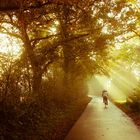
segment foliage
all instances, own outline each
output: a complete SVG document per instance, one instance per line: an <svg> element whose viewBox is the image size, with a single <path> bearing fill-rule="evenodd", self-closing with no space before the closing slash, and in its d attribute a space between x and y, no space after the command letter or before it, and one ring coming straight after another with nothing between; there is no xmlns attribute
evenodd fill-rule
<svg viewBox="0 0 140 140"><path fill-rule="evenodd" d="M3 104L2 100L0 103L1 106L0 111L1 114L0 119L0 127L1 139L7 140L8 139L12 140L16 140L41 139L39 140L50 139L54 140L56 139L60 140L63 139L72 125L77 119L82 112L89 100L90 99L86 100L83 98L84 100L78 99L80 100L74 100L70 103L66 102L68 103L65 105L61 103L61 104L55 101L57 100L52 99L51 95L46 94L36 102L32 101L30 97L30 99L25 99L13 105L13 101L15 100L14 96L13 99L7 104ZM52 90L51 88L48 90Z"/></svg>
<svg viewBox="0 0 140 140"><path fill-rule="evenodd" d="M127 39L124 36L128 33L138 34L137 25L138 24L137 13L126 1L103 1L87 0L83 1L73 0L64 1L60 0L41 0L33 1L34 0L11 1L7 0L0 3L0 32L14 37L20 41L19 45L24 48L19 59L16 60L10 59L4 54L0 54L0 72L2 72L0 79L0 94L1 112L2 116L0 120L1 125L0 130L4 139L20 139L21 133L24 133L28 135L22 136L23 139L29 139L30 135L34 139L43 139L47 135L51 139L57 139L57 133L61 126L64 129L67 123L59 120L67 120L68 114L64 114L69 110L69 106L78 99L85 98L87 91L86 79L91 75L98 74L108 74L108 66L110 57L109 53L114 43L116 43L119 39L123 40ZM133 52L127 49L119 52L120 54L119 59L125 59L127 55L126 54L132 54ZM132 59L131 55L126 60ZM35 132L38 136L32 136ZM15 133L15 135L11 135L11 133Z"/></svg>
<svg viewBox="0 0 140 140"><path fill-rule="evenodd" d="M140 90L139 89L135 89L131 95L127 98L127 105L132 111L136 113L140 113Z"/></svg>
<svg viewBox="0 0 140 140"><path fill-rule="evenodd" d="M24 55L19 59L15 61L7 61L5 54L5 59L1 62L2 68L3 72L1 76L0 105L0 114L1 112L0 121L0 127L1 139L7 140L8 139L12 140L33 139L43 139L41 140L48 139L62 139L66 134L72 125L79 115L79 110L84 109L80 107L83 103L84 108L87 101L78 103L72 98L70 98L69 102L66 100L62 89L62 82L63 72L60 64L58 63L53 64L43 76L42 87L42 91L35 101L34 98L31 94L32 87L31 87L30 83L32 79L32 75L29 59L25 59ZM80 100L86 97L85 96L78 99ZM77 93L71 93L73 96ZM73 115L76 113L77 114L74 118ZM81 91L82 93L82 88Z"/></svg>

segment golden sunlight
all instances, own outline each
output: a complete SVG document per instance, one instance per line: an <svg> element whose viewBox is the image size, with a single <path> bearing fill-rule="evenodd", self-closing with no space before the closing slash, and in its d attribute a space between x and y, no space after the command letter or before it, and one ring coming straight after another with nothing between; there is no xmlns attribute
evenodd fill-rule
<svg viewBox="0 0 140 140"><path fill-rule="evenodd" d="M20 56L22 52L22 47L21 49L22 44L20 40L16 38L9 36L10 35L0 33L0 43L1 41L0 49L0 53L2 53L10 56L14 58L15 59L16 59Z"/></svg>
<svg viewBox="0 0 140 140"><path fill-rule="evenodd" d="M100 75L95 75L89 82L88 80L89 93L90 95L101 96L102 90L104 89L108 91L111 98L112 99L117 102L124 103L122 102L126 102L127 97L131 94L132 90L137 87L138 83L137 76L135 76L140 74L135 68L132 72L128 70L128 71L123 68L125 67L122 67L116 64L113 64L117 66L113 68L112 68L109 73L110 76L109 77Z"/></svg>
<svg viewBox="0 0 140 140"><path fill-rule="evenodd" d="M57 28L54 26L53 26L49 28L49 32L54 35L57 33Z"/></svg>

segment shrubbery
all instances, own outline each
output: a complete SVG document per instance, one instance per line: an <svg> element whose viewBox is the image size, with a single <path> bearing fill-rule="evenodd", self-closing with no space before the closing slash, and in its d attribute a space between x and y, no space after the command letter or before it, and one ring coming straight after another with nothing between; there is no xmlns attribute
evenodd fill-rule
<svg viewBox="0 0 140 140"><path fill-rule="evenodd" d="M6 106L2 108L2 103L1 101L0 114L0 139L3 140L32 140L30 139L37 140L62 140L68 132L72 125L77 119L82 112L84 108L89 101L89 99L83 100L78 99L80 100L75 100L74 102L69 104L63 108L61 108L56 104L52 102L46 102L46 104L42 102L38 101L39 102L25 102L27 101L18 104L14 106L12 106L9 104Z"/></svg>
<svg viewBox="0 0 140 140"><path fill-rule="evenodd" d="M138 90L137 90L127 98L127 100L126 105L132 110L135 112L140 112L140 91Z"/></svg>
<svg viewBox="0 0 140 140"><path fill-rule="evenodd" d="M74 81L74 83L70 82L66 89L66 83L64 83L64 72L62 68L61 68L59 64L53 64L43 73L41 83L41 87L38 94L34 94L33 89L33 79L32 70L29 63L23 59L10 63L7 67L7 61L5 60L0 67L2 69L0 77L0 140L62 140L65 136L72 125L82 112L89 100L87 100L86 95L87 90L85 83L81 80Z"/></svg>

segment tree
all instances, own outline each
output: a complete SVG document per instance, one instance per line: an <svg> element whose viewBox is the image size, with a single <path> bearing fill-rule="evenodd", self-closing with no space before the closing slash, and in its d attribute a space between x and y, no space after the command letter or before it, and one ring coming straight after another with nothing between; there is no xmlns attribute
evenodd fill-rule
<svg viewBox="0 0 140 140"><path fill-rule="evenodd" d="M133 15L135 12L128 4L123 1L102 1L86 0L86 2L69 0L69 1L44 1L18 1L16 6L13 2L13 6L1 6L1 11L13 11L10 13L6 14L7 16L2 15L2 22L6 22L15 26L17 30L16 33L9 33L22 39L27 54L29 58L33 73L33 93L38 93L41 87L41 78L43 73L50 63L52 63L55 59L54 55L59 53L55 53L58 46L62 49L64 57L64 62L63 67L66 75L64 76L67 84L68 79L71 79L67 85L73 81L74 76L71 75L76 75L78 67L83 73L86 73L90 68L90 72L96 73L97 72L102 73L106 73L104 66L107 64L106 61L108 58L108 49L110 45L117 36L121 36L131 32L134 27L135 30L135 16ZM49 28L53 25L53 27L57 21L59 24L58 31L51 34L48 33ZM16 11L20 9L20 13ZM5 31L5 28L1 28ZM74 72L72 68L75 68Z"/></svg>
<svg viewBox="0 0 140 140"><path fill-rule="evenodd" d="M10 13L3 13L5 14L1 15L2 21L1 21L3 25L2 24L1 31L4 33L6 33L17 37L21 39L23 43L24 49L25 47L25 52L27 55L30 61L30 64L32 68L33 78L32 86L33 88L33 92L36 96L39 92L41 87L41 80L43 72L44 72L49 64L52 63L53 60L55 56L52 55L55 49L55 46L53 49L48 47L45 46L49 45L48 46L50 45L52 41L50 40L41 48L39 47L41 40L49 39L51 39L58 35L51 35L47 34L47 31L43 33L46 33L44 37L39 31L40 27L44 27L49 28L49 24L48 27L45 24L51 20L51 15L46 15L46 11L45 13L42 14L42 12L44 12L44 9L39 10L35 9L32 9L32 6L31 7L30 7L30 4L32 5L32 3L34 7L37 4L33 2L27 3L23 3L21 2L23 1L19 2L19 7L12 7L17 8L21 11L19 12L15 11L15 9ZM3 26L5 26L4 23L8 26L10 26L14 29L6 31L8 30ZM25 6L29 6L32 10L27 10ZM6 8L9 10L7 6ZM33 11L34 15L32 13ZM49 17L44 17L47 16ZM11 4L10 7L11 8ZM47 53L47 57L46 55Z"/></svg>
<svg viewBox="0 0 140 140"><path fill-rule="evenodd" d="M88 70L87 76L90 73L103 73L107 74L108 69L104 67L109 63L106 63L110 49L109 47L115 42L118 37L123 36L132 31L130 30L135 29L136 25L135 24L135 13L133 9L123 1L119 2L111 1L98 1L98 2L90 0L85 3L80 1L73 2L73 1L64 2L59 2L58 12L59 14L59 18L61 25L62 40L68 40L69 38L77 36L77 34L82 36L78 40L76 37L75 41L70 41L66 43L63 43L64 63L64 70L66 74L65 77L65 83L72 85L72 82L69 77L73 79L71 74L78 75L83 70L85 74ZM79 65L81 70L78 70ZM76 68L75 70L74 72L74 68ZM76 67L77 64L77 68Z"/></svg>

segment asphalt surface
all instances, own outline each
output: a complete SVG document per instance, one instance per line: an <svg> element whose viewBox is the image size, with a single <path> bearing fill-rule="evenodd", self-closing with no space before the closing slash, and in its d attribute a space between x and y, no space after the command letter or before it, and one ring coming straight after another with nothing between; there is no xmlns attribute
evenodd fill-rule
<svg viewBox="0 0 140 140"><path fill-rule="evenodd" d="M140 131L130 118L123 112L113 104L110 101L107 108L104 108L104 104L102 102L102 98L100 97L93 97L92 101L90 102L83 113L79 119L75 124L66 137L65 140L140 140Z"/></svg>

